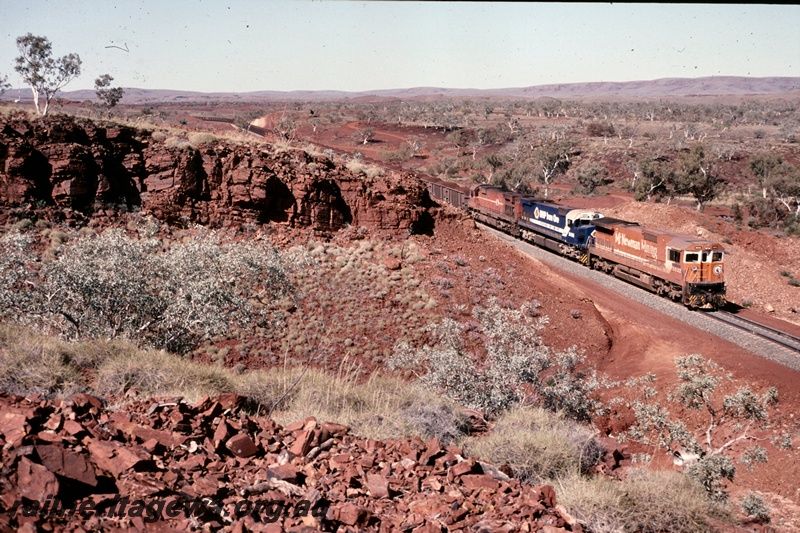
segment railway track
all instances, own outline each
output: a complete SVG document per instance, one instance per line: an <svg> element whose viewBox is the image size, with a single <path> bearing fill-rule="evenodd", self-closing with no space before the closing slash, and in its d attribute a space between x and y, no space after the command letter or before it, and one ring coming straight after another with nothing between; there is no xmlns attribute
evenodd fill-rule
<svg viewBox="0 0 800 533"><path fill-rule="evenodd" d="M794 351L800 354L800 338L782 331L749 319L741 317L729 312L718 310L712 313L706 315L711 318L752 334Z"/></svg>

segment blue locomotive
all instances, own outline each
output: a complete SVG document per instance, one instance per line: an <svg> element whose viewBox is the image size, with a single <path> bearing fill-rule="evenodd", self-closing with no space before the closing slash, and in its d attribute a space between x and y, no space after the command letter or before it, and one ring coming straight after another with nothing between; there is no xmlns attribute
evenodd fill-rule
<svg viewBox="0 0 800 533"><path fill-rule="evenodd" d="M589 243L595 228L594 221L603 217L602 213L558 205L544 200L528 197L490 185L481 185L472 189L468 203L470 211L477 220L499 228L536 245L552 250L562 255L582 261L586 260Z"/></svg>
<svg viewBox="0 0 800 533"><path fill-rule="evenodd" d="M584 259L590 240L595 229L594 221L603 217L601 213L562 206L531 198L524 198L520 200L522 211L517 222L521 229L521 237L535 244L555 251L561 254L580 260Z"/></svg>

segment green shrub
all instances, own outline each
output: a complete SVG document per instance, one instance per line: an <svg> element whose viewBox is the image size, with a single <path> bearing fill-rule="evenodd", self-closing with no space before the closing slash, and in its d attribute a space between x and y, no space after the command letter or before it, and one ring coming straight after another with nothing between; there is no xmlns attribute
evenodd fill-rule
<svg viewBox="0 0 800 533"><path fill-rule="evenodd" d="M758 395L745 386L739 387L734 393L723 397L716 393L722 384L732 379L720 366L698 354L675 357L678 386L667 394L667 400L685 409L701 411L706 419L707 437L699 440L682 419L674 417L669 410L669 404L658 397L659 391L649 384L656 380L653 374L627 382L628 386L635 387L641 396L629 404L635 416L635 423L628 428L626 436L645 445L650 445L671 453L684 451L694 455L695 459L686 458L684 474L703 487L713 500L724 501L728 496L725 490L725 483L734 479L736 468L731 457L734 453L732 446L738 442L754 438L750 430L756 428L767 429L771 410L778 401L778 390L771 386ZM759 446L753 446L742 455L741 461L749 466L767 461L766 450Z"/></svg>
<svg viewBox="0 0 800 533"><path fill-rule="evenodd" d="M722 455L711 455L713 456L704 457L690 464L685 471L686 476L700 484L707 492L711 498L717 501L725 501L728 496L724 489L726 481L733 481L735 474L735 466L733 462L729 457Z"/></svg>
<svg viewBox="0 0 800 533"><path fill-rule="evenodd" d="M252 295L260 293L268 298L283 296L292 290L286 276L287 267L278 252L261 241L221 245L217 233L201 231L164 251L157 239L147 238L157 231L146 224L140 230L144 238L132 239L121 229L108 229L100 235L83 235L60 247L60 253L36 271L32 270L33 257L29 240L17 233L0 237L0 315L17 320L36 316L40 326L76 339L126 337L143 341L152 346L182 352L187 351L201 341L226 332L231 325L263 325L268 318L266 309L255 305ZM64 242L67 235L54 231L49 234L53 244ZM38 281L30 284L25 279Z"/></svg>
<svg viewBox="0 0 800 533"><path fill-rule="evenodd" d="M596 397L596 392L602 385L593 368L579 371L585 357L574 349L554 352L541 343L539 332L547 323L547 317L534 317L528 305L518 310L502 308L495 300L487 308L475 307L472 312L481 325L487 358L479 362L472 351L463 344L462 326L449 317L426 329L433 343L417 350L406 343L399 343L389 364L390 368L424 368L425 372L420 379L425 384L443 392L456 402L469 407L485 410L492 417L519 403L534 403L554 411L563 411L566 415L585 422L604 408Z"/></svg>
<svg viewBox="0 0 800 533"><path fill-rule="evenodd" d="M741 509L748 515L759 519L765 522L770 522L770 506L761 498L752 492L749 492L740 503Z"/></svg>

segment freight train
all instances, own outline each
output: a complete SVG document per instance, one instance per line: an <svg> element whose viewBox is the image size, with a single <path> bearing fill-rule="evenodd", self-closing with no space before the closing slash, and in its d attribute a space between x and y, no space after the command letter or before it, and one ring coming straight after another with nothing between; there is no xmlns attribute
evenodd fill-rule
<svg viewBox="0 0 800 533"><path fill-rule="evenodd" d="M724 251L722 244L704 239L642 226L635 222L605 217L601 213L584 209L566 207L552 202L504 190L498 186L480 185L469 190L436 181L425 181L432 196L468 211L474 219L526 241L582 263L588 267L612 275L650 291L682 303L690 308L719 308L725 305Z"/></svg>

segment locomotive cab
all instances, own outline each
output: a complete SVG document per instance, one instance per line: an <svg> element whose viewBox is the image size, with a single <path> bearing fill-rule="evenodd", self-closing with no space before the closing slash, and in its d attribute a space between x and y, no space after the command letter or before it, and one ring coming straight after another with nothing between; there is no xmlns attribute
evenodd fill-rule
<svg viewBox="0 0 800 533"><path fill-rule="evenodd" d="M691 307L707 307L716 308L725 305L724 264L724 250L720 244L704 242L691 245L680 252L680 266L685 282L683 300ZM675 251L671 250L673 256Z"/></svg>
<svg viewBox="0 0 800 533"><path fill-rule="evenodd" d="M585 211L577 209L573 209L568 212L566 216L566 226L563 231L565 236L573 237L577 246L584 248L588 246L590 238L595 229L595 222L599 219L603 218L602 214L598 212Z"/></svg>

